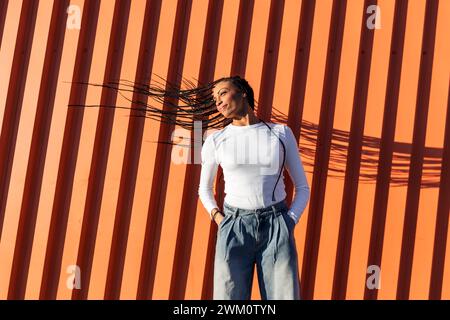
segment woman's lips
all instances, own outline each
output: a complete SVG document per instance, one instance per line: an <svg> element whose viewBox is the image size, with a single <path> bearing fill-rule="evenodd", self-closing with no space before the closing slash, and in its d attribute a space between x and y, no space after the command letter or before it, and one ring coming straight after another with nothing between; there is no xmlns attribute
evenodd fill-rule
<svg viewBox="0 0 450 320"><path fill-rule="evenodd" d="M229 105L222 105L224 106L219 106L219 111L221 112Z"/></svg>

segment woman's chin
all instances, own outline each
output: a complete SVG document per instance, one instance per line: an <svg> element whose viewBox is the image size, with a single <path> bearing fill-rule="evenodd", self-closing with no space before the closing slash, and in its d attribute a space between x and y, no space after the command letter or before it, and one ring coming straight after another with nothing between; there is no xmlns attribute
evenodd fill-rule
<svg viewBox="0 0 450 320"><path fill-rule="evenodd" d="M233 113L228 111L229 110L224 110L222 113L223 117L230 119L234 117L234 114Z"/></svg>

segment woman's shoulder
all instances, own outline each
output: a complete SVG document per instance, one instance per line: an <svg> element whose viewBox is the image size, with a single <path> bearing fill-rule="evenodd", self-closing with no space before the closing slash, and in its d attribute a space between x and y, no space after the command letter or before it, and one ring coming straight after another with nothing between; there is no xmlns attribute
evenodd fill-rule
<svg viewBox="0 0 450 320"><path fill-rule="evenodd" d="M295 138L292 130L288 125L279 123L273 123L273 131L276 132L283 141L295 141Z"/></svg>
<svg viewBox="0 0 450 320"><path fill-rule="evenodd" d="M205 144L210 143L214 145L215 145L220 138L224 134L225 130L225 128L221 128L223 129L209 129L205 132L204 137L204 142Z"/></svg>
<svg viewBox="0 0 450 320"><path fill-rule="evenodd" d="M271 130L273 130L278 132L283 135L285 135L290 129L286 124L280 123L275 123L271 122L267 124L273 129Z"/></svg>

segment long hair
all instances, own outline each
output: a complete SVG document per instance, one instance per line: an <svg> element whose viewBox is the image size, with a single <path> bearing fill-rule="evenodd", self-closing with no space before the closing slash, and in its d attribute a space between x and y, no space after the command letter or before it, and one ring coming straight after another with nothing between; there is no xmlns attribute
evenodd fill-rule
<svg viewBox="0 0 450 320"><path fill-rule="evenodd" d="M78 82L78 84L88 85L106 88L117 91L117 93L134 105L134 108L118 106L98 105L85 105L69 104L68 107L101 107L123 109L133 109L138 112L129 115L148 118L171 124L180 126L186 129L192 130L194 126L194 121L201 121L203 129L218 128L222 128L233 120L224 117L217 109L213 97L212 90L216 84L223 81L227 81L233 84L237 89L246 94L246 97L249 105L254 111L255 105L254 92L248 81L237 75L233 76L223 77L208 83L195 85L192 81L182 78L182 86L175 85L166 80L161 78L164 82L155 81L152 85L135 83L127 80L112 81L101 84L89 83L82 83ZM147 102L148 98L162 105L164 108L156 107ZM138 97L146 97L146 99L134 99L127 96L128 93Z"/></svg>
<svg viewBox="0 0 450 320"><path fill-rule="evenodd" d="M189 130L193 130L195 121L201 121L202 129L222 128L233 121L231 119L227 119L217 110L212 91L215 85L223 81L227 81L233 84L240 92L245 93L249 105L254 111L255 107L254 91L247 80L237 75L233 76L223 77L205 84L195 85L192 81L181 78L185 88L176 85L158 76L164 82L157 82L153 85L135 83L127 80L111 81L103 84L87 83L82 83L78 82L78 84L95 86L115 90L120 95L130 102L134 107L129 107L102 105L85 105L69 104L68 107L101 107L121 109L132 109L136 112L130 112L130 116L145 117L173 125L177 125ZM147 97L163 105L163 109L155 107L147 103ZM175 144L171 141L158 141L158 143ZM223 173L219 172L218 181L223 180ZM133 98L126 97L126 94L132 94ZM146 97L145 101L139 99L139 97Z"/></svg>

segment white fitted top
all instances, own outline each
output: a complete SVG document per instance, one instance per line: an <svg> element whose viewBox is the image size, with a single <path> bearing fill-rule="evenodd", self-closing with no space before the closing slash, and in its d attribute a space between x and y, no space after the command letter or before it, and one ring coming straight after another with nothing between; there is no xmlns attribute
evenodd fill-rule
<svg viewBox="0 0 450 320"><path fill-rule="evenodd" d="M203 205L209 213L218 206L213 194L213 184L219 163L222 167L225 184L225 204L244 209L255 209L264 208L281 201L286 197L284 177L282 172L276 187L273 201L272 194L283 163L283 147L277 136L282 139L286 149L285 166L293 182L295 189L293 201L288 211L289 216L297 223L305 208L309 199L310 191L298 149L298 144L290 128L281 124L267 123L272 129L273 134L263 122L250 125L240 126L229 124L224 128L208 135L201 150L202 166L198 194Z"/></svg>

